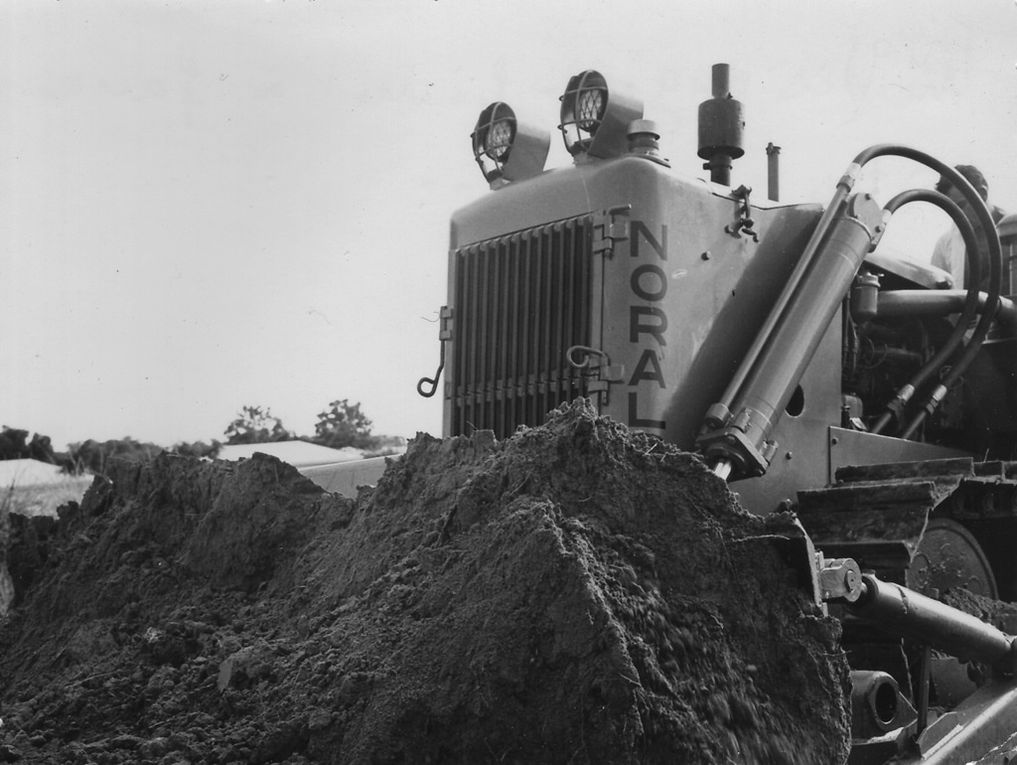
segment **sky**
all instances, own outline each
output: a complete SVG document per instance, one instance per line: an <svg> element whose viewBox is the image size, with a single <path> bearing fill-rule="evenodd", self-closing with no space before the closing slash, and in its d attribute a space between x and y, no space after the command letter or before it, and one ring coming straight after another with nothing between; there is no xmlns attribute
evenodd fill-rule
<svg viewBox="0 0 1017 765"><path fill-rule="evenodd" d="M0 361L0 424L50 435L57 449L73 441L127 437L163 444L218 438L243 405L266 406L298 435L312 434L317 414L336 398L359 402L379 434L441 433L441 400L419 398L415 382L438 367L437 312L444 302L450 213L489 191L470 152L470 133L480 111L493 100L508 101L519 118L553 132L548 168L570 164L557 130L559 97L571 75L591 67L645 104L645 115L660 126L662 149L679 175L704 177L696 152L698 104L710 96L710 66L729 63L732 94L746 106L746 156L735 163L732 182L766 189L766 143L781 145L781 200L827 203L850 160L870 143L897 142L920 148L951 164L976 164L987 175L994 203L1017 212L1017 4L1012 0L911 0L822 3L758 0L651 0L629 5L610 0L336 0L166 0L7 0L0 5ZM892 221L885 246L922 261L947 223L941 213L911 205ZM907 162L888 159L872 163L859 186L884 202L898 190L935 183L935 174Z"/></svg>

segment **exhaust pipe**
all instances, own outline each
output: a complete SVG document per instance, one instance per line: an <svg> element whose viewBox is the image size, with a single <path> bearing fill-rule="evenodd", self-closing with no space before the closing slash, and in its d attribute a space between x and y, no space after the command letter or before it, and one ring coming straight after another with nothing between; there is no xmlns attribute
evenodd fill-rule
<svg viewBox="0 0 1017 765"><path fill-rule="evenodd" d="M779 158L781 147L777 146L770 142L766 148L766 152L768 160L768 198L773 201L779 201Z"/></svg>
<svg viewBox="0 0 1017 765"><path fill-rule="evenodd" d="M712 98L700 104L698 125L699 139L698 157L708 161L702 167L711 171L711 182L731 186L731 163L745 153L742 147L744 123L742 104L731 96L729 86L729 64L719 63L712 67Z"/></svg>

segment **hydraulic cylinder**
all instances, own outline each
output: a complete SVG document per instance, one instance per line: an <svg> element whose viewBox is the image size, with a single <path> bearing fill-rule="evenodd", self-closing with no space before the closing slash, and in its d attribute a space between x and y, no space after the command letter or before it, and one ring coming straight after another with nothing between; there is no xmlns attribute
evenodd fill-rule
<svg viewBox="0 0 1017 765"><path fill-rule="evenodd" d="M835 219L789 299L781 303L782 310L749 370L738 371L742 382L729 408L717 403L708 411L705 428L696 441L710 463L728 465L733 479L763 475L777 446L770 438L780 414L787 405L805 369L852 284L855 275L882 229L882 210L869 194L851 196Z"/></svg>
<svg viewBox="0 0 1017 765"><path fill-rule="evenodd" d="M1017 656L1014 638L973 616L909 589L896 584L884 582L871 575L863 574L863 592L855 602L846 604L847 609L853 614L879 626L882 630L928 645L963 660L975 660L988 664L1001 673L1012 676L1017 668Z"/></svg>

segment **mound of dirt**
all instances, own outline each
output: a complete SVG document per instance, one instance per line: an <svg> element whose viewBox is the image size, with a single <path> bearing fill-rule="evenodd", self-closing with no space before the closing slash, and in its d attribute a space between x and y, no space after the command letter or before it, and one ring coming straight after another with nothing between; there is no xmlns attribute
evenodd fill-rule
<svg viewBox="0 0 1017 765"><path fill-rule="evenodd" d="M14 602L15 596L15 590L13 581L9 571L9 551L12 547L11 540L11 525L9 513L5 504L0 502L0 619L5 616Z"/></svg>
<svg viewBox="0 0 1017 765"><path fill-rule="evenodd" d="M837 624L811 604L769 536L782 530L790 518L759 519L739 509L728 489L694 457L602 418L578 402L555 413L549 423L497 443L486 433L440 441L422 434L357 503L324 493L285 464L263 455L236 465L164 456L145 466L124 466L63 515L53 536L36 540L35 568L26 564L20 601L0 628L0 761L66 763L566 763L838 763L846 759L849 741L847 664L839 647Z"/></svg>
<svg viewBox="0 0 1017 765"><path fill-rule="evenodd" d="M941 598L944 603L976 617L1011 635L1017 634L1017 604L993 599L970 591L961 587L956 587L943 592Z"/></svg>

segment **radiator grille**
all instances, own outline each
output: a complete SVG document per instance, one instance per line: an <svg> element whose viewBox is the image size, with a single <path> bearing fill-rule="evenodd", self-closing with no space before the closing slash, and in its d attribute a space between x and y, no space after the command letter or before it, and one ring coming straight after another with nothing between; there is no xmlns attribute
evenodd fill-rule
<svg viewBox="0 0 1017 765"><path fill-rule="evenodd" d="M451 383L446 390L453 434L462 434L477 429L492 429L499 439L509 435L520 425L539 425L556 406L583 394L581 372L569 366L564 356L571 345L590 345L592 262L592 217L586 216L553 223L461 248L454 253L454 320Z"/></svg>

